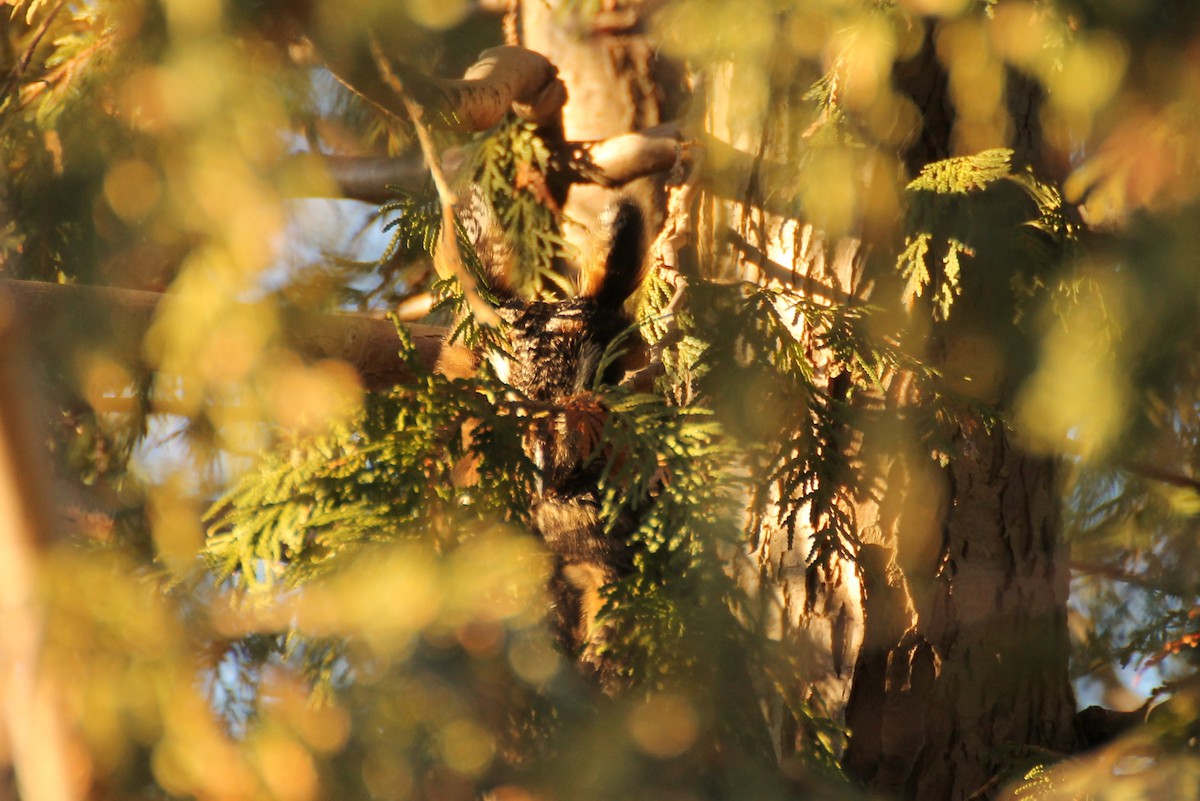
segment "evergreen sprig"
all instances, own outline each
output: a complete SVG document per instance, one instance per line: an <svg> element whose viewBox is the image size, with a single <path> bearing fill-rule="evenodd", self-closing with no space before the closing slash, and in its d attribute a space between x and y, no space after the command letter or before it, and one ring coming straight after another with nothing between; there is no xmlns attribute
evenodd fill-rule
<svg viewBox="0 0 1200 801"><path fill-rule="evenodd" d="M209 511L210 532L207 554L219 578L237 577L237 584L262 592L296 585L312 577L330 559L370 542L447 536L447 528L469 521L520 520L526 515L533 469L520 448L521 429L514 416L498 413L493 403L503 390L485 375L476 381L453 380L422 370L413 357L407 362L416 375L412 382L385 395L369 396L361 414L323 435L304 440L265 457L259 468L247 474ZM455 481L455 469L468 460L477 460L478 482L467 489ZM471 425L470 438L462 434Z"/></svg>
<svg viewBox="0 0 1200 801"><path fill-rule="evenodd" d="M835 555L853 558L857 540L849 494L858 477L846 454L855 419L851 404L856 388L878 388L886 370L916 366L895 347L878 340L869 329L870 308L822 305L796 293L747 285L701 287L696 294L697 315L717 315L700 360L709 372L700 378L701 394L710 398L748 448L750 512L747 529L754 532L766 523L784 527L791 547L803 521L811 531L812 544L808 559L811 566L827 565ZM813 350L828 350L834 368L827 374L818 374L811 359Z"/></svg>
<svg viewBox="0 0 1200 801"><path fill-rule="evenodd" d="M474 185L495 211L499 228L513 250L509 273L506 277L515 293L521 296L535 298L557 295L574 297L574 288L556 265L569 248L561 233L561 215L547 179L560 169L535 126L510 115L479 141L473 153L471 167Z"/></svg>
<svg viewBox="0 0 1200 801"><path fill-rule="evenodd" d="M895 267L905 282L901 300L908 305L929 294L935 319L946 320L968 284L985 285L1007 297L1003 308L1012 309L1015 301L1026 301L1041 285L1047 266L1058 262L1075 232L1064 212L1061 196L1054 187L1039 180L1030 171L1014 169L1011 149L996 148L968 156L950 158L927 165L907 186L906 241L897 258ZM967 262L976 262L972 275L967 275Z"/></svg>

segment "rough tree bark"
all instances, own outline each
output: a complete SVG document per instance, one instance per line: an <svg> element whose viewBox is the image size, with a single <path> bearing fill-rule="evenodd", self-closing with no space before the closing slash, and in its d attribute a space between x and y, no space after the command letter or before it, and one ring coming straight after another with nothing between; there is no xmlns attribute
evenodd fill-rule
<svg viewBox="0 0 1200 801"><path fill-rule="evenodd" d="M619 155L622 136L651 130L674 117L684 94L681 79L660 62L655 45L644 32L639 3L632 3L618 25L605 24L582 4L553 0L522 1L519 5L521 44L546 56L558 69L558 74L567 89L567 101L563 108L563 135L569 141L609 140L605 146ZM597 218L613 196L613 188L591 184L573 184L563 211L570 223L563 227L565 239L585 253L590 230L594 230ZM604 154L594 152L589 155L607 165ZM676 146L672 143L669 150L660 149L660 155L671 156ZM648 153L644 147L637 152Z"/></svg>
<svg viewBox="0 0 1200 801"><path fill-rule="evenodd" d="M1066 619L1068 568L1059 522L1058 468L1054 460L1023 453L1002 427L990 433L981 427L959 430L951 464L941 467L913 436L903 452L871 453L869 443L855 443L853 455L872 478L870 492L858 490L853 511L860 540L857 568L844 562L812 581L812 568L804 564L809 544L799 537L791 549L783 531L765 531L758 554L765 583L776 582L781 605L779 636L803 639L811 650L809 683L829 710L843 716L850 734L843 762L851 776L892 797L919 799L988 798L997 793L1008 769L1040 754L1069 752L1075 747L1074 699L1067 672L1068 641ZM871 284L856 242L828 242L798 223L765 215L742 228L752 244L798 275L861 297ZM956 154L952 141L953 119L942 68L932 52L932 22L926 47L897 74L897 83L925 112L924 131L902 157L913 172L930 161ZM900 376L893 376L877 402L886 413L920 402ZM927 347L935 363L960 347L937 332ZM1016 126L1016 152L1033 153L1037 129ZM1036 101L1027 83L1009 94L1018 114ZM779 728L784 754L789 749L787 720ZM825 355L813 351L814 364L820 369Z"/></svg>
<svg viewBox="0 0 1200 801"><path fill-rule="evenodd" d="M852 733L845 760L848 770L875 788L906 798L984 798L994 796L1008 771L1045 753L1069 753L1076 747L1075 700L1068 674L1067 600L1069 572L1059 513L1061 498L1058 460L1024 452L1004 428L960 428L950 464L944 468L919 451L886 457L877 467L885 478L883 502L860 508L859 525L863 535L864 635L847 708L847 723ZM923 134L903 156L913 171L932 160L958 154L953 137L955 119L942 66L933 54L938 23L929 21L922 50L896 74L897 87L922 105L925 117ZM1007 99L1012 145L1019 161L1038 168L1040 133L1036 125L1037 87L1011 74ZM969 345L936 328L928 349L936 365L970 359ZM984 399L1003 408L1004 398L997 395Z"/></svg>

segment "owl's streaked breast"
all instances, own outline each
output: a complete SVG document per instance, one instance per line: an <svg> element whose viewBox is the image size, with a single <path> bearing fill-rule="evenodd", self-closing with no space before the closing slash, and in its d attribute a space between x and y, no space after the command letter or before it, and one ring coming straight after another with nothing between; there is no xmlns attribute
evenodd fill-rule
<svg viewBox="0 0 1200 801"><path fill-rule="evenodd" d="M602 350L596 338L596 305L589 297L558 302L509 301L497 308L498 314L509 326L509 353L494 353L488 357L501 378L531 399L541 402L555 402L579 393L590 385Z"/></svg>

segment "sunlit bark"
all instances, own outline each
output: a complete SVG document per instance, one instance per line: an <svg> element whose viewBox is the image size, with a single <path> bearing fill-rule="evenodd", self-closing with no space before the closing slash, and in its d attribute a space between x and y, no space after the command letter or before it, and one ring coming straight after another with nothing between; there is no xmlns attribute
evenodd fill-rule
<svg viewBox="0 0 1200 801"><path fill-rule="evenodd" d="M1070 752L1075 746L1074 699L1067 672L1067 561L1059 517L1058 467L1055 460L1022 453L1003 428L959 430L951 462L943 467L901 422L908 406L923 402L900 373L890 376L879 392L856 401L897 426L886 448L876 451L869 431L848 441L846 456L860 467L865 481L853 490L850 505L860 542L855 560L833 558L824 568L810 563L811 532L802 527L794 538L770 521L757 535L758 591L777 599L775 636L804 650L806 673L796 679L803 694L849 728L844 764L851 776L890 797L918 799L988 798L997 793L1014 761L1037 754ZM807 223L776 214L754 201L767 176L748 176L743 189L747 202L722 208L741 243L736 276L793 288L823 302L853 298L881 302L865 245L852 235L831 241ZM946 95L946 79L930 45L903 66L896 83L922 108L925 128L901 157L912 174L931 161L953 155L954 110ZM730 113L730 86L719 74L710 86L708 135L782 163L797 158L798 141L775 141ZM1037 148L1033 87L1025 80L1012 87L1014 149L1027 156ZM803 735L781 705L774 705L772 722L782 757L804 748ZM928 344L908 343L934 361L957 346L938 331ZM814 345L810 353L817 379L830 380L831 356Z"/></svg>

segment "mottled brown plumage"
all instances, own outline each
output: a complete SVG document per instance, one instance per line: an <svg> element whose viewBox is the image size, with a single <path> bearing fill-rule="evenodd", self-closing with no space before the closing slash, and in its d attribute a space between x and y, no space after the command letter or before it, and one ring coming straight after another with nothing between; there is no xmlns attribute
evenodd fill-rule
<svg viewBox="0 0 1200 801"><path fill-rule="evenodd" d="M555 557L555 572L550 584L557 633L563 647L611 688L613 679L597 655L603 635L596 622L603 605L602 589L630 570L630 555L626 538L633 521L622 520L606 534L600 511L598 484L602 461L590 459L595 432L602 426L603 407L595 400L585 401L606 350L632 323L623 306L642 280L647 237L645 216L635 203L626 199L614 205L602 218L592 261L583 268L580 297L558 301L534 301L516 297L508 273L512 268L513 252L495 226L495 218L476 195L468 207L475 219L466 227L481 258L490 290L503 299L497 309L507 335L507 347L485 355L498 376L526 399L551 408L551 412L532 421L523 446L539 471L538 485L529 502L534 531ZM614 364L602 378L606 384L620 380L621 367Z"/></svg>

